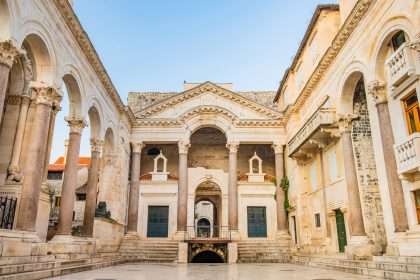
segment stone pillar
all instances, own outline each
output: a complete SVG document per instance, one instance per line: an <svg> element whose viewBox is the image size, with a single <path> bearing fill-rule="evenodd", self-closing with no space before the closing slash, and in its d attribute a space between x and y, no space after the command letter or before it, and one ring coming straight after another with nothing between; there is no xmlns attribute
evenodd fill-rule
<svg viewBox="0 0 420 280"><path fill-rule="evenodd" d="M84 120L80 119L66 119L70 128L69 139L69 144L67 153L67 157L65 165L64 175L61 196L61 202L59 214L59 222L57 231L57 235L71 236L72 232L72 223L75 195L75 191L77 187L78 166L79 158L81 135L82 131L85 126Z"/></svg>
<svg viewBox="0 0 420 280"><path fill-rule="evenodd" d="M339 122L340 130L343 153L344 163L345 177L347 189L348 197L349 218L350 232L351 236L366 236L363 218L359 189L356 169L354 157L352 138L351 132L352 126L353 115L341 116Z"/></svg>
<svg viewBox="0 0 420 280"><path fill-rule="evenodd" d="M324 154L324 145L322 145L322 148L319 144L320 163L321 169L321 177L322 197L322 203L323 213L325 225L325 234L327 238L331 238L331 232L330 225L328 219L327 195L326 192L325 176L324 157L323 152Z"/></svg>
<svg viewBox="0 0 420 280"><path fill-rule="evenodd" d="M43 182L46 182L48 173L48 166L50 161L52 146L52 144L54 132L56 117L61 108L60 106L54 106L52 112L50 119L48 134L47 149L47 151L44 164L44 173Z"/></svg>
<svg viewBox="0 0 420 280"><path fill-rule="evenodd" d="M137 233L138 229L139 205L140 188L141 164L141 153L144 146L143 143L133 143L132 155L131 166L131 176L129 197L128 214L128 222L127 228L129 233Z"/></svg>
<svg viewBox="0 0 420 280"><path fill-rule="evenodd" d="M21 182L22 178L21 167L19 162L22 149L23 140L25 129L26 120L30 102L30 97L26 95L22 95L21 104L18 122L17 126L15 139L12 152L12 156L10 164L8 168L8 181Z"/></svg>
<svg viewBox="0 0 420 280"><path fill-rule="evenodd" d="M239 143L235 142L229 142L226 146L229 150L229 185L228 194L229 198L228 209L228 222L230 231L238 231L238 198L237 175L237 154L239 146Z"/></svg>
<svg viewBox="0 0 420 280"><path fill-rule="evenodd" d="M178 144L179 161L178 168L179 168L178 175L178 209L177 224L177 228L178 232L182 232L187 230L187 219L188 197L188 150L191 144L180 141Z"/></svg>
<svg viewBox="0 0 420 280"><path fill-rule="evenodd" d="M8 86L9 77L10 71L12 67L14 62L19 55L19 51L13 45L10 41L0 42L0 123L2 118L4 103Z"/></svg>
<svg viewBox="0 0 420 280"><path fill-rule="evenodd" d="M55 104L59 104L61 97L54 88L48 87L32 88L32 89L36 104L35 113L31 135L31 142L27 149L23 170L24 179L23 177L22 190L19 210L18 212L16 228L19 230L28 231L35 231L37 214L42 181L43 171L40 167L39 163L44 163L46 151L46 147L51 109Z"/></svg>
<svg viewBox="0 0 420 280"><path fill-rule="evenodd" d="M100 157L103 144L102 140L91 139L91 157L88 175L87 189L84 216L82 232L82 235L86 237L92 237L93 235L94 220L97 201L97 188L99 176Z"/></svg>
<svg viewBox="0 0 420 280"><path fill-rule="evenodd" d="M277 229L279 233L288 233L287 215L285 207L284 209L285 195L284 191L281 186L282 179L284 178L284 158L283 145L275 144L272 147L274 151L275 157L275 164L276 186L276 198L277 220Z"/></svg>
<svg viewBox="0 0 420 280"><path fill-rule="evenodd" d="M395 228L395 232L404 232L409 229L407 215L405 208L404 194L401 181L399 178L397 171L397 167L394 150L394 139L388 106L386 90L386 84L380 81L373 81L368 86L368 93L373 96L376 103L379 125L380 129L382 146L384 158L386 174L387 178L394 224Z"/></svg>

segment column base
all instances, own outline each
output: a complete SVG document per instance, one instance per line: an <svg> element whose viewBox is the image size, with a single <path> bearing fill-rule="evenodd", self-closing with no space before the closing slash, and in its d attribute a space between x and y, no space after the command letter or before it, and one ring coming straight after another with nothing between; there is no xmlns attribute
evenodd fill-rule
<svg viewBox="0 0 420 280"><path fill-rule="evenodd" d="M241 238L240 234L238 230L230 230L230 234L231 240L235 241L239 241Z"/></svg>
<svg viewBox="0 0 420 280"><path fill-rule="evenodd" d="M238 259L238 244L235 242L230 242L232 243L228 243L228 258L227 263L232 264L233 264L237 263Z"/></svg>
<svg viewBox="0 0 420 280"><path fill-rule="evenodd" d="M174 240L180 241L184 241L185 240L186 232L187 231L177 231L174 235L174 237L173 235Z"/></svg>
<svg viewBox="0 0 420 280"><path fill-rule="evenodd" d="M0 237L3 239L14 239L19 240L24 242L37 243L42 243L42 241L38 235L37 232L27 231L12 230L0 229Z"/></svg>
<svg viewBox="0 0 420 280"><path fill-rule="evenodd" d="M359 260L371 260L374 255L378 255L383 250L377 246L369 242L367 236L354 236L350 239L349 243L345 248L345 252L346 256L348 259Z"/></svg>
<svg viewBox="0 0 420 280"><path fill-rule="evenodd" d="M58 234L53 237L53 239L48 243L59 243L84 244L94 243L96 240L95 238L91 237L83 237L79 236L65 235Z"/></svg>
<svg viewBox="0 0 420 280"><path fill-rule="evenodd" d="M178 245L178 263L180 264L184 264L188 263L188 243L184 242L179 242Z"/></svg>
<svg viewBox="0 0 420 280"><path fill-rule="evenodd" d="M124 239L136 240L140 240L141 239L139 233L134 231L130 231L128 232L124 235Z"/></svg>

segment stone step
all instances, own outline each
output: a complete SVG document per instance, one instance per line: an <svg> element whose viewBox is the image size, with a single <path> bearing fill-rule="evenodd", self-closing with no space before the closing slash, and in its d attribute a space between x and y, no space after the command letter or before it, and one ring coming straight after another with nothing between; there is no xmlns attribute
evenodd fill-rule
<svg viewBox="0 0 420 280"><path fill-rule="evenodd" d="M420 257L416 257L398 256L374 256L373 259L373 261L377 262L390 263L397 263L416 264L420 264Z"/></svg>

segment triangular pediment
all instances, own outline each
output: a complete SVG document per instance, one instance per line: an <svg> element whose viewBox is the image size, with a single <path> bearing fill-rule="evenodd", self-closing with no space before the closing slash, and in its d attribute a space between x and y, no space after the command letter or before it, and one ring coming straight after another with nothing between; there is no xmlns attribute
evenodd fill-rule
<svg viewBox="0 0 420 280"><path fill-rule="evenodd" d="M256 120L275 120L281 118L281 113L248 99L241 95L210 82L205 82L193 88L172 96L135 113L136 117L140 119L179 119L191 114L191 111L205 111L210 109L203 110L203 108L217 108L217 111L223 112L230 115L239 120L251 119Z"/></svg>

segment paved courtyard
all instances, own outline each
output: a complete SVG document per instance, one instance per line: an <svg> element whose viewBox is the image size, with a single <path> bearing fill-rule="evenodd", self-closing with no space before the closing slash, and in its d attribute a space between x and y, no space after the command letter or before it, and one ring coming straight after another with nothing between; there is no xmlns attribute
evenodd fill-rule
<svg viewBox="0 0 420 280"><path fill-rule="evenodd" d="M237 280L295 280L346 280L369 279L375 279L377 278L366 277L334 271L287 264L240 264L236 265L214 264L191 264L187 265L167 264L129 264L110 267L104 269L79 273L50 279L63 280L165 280L169 279L174 280Z"/></svg>

